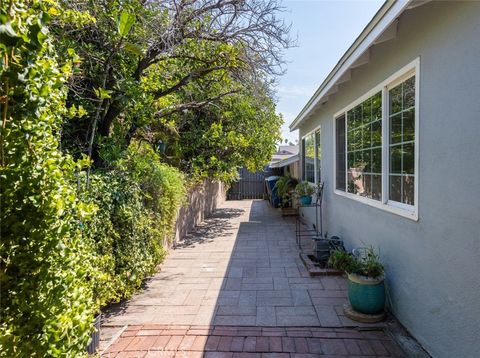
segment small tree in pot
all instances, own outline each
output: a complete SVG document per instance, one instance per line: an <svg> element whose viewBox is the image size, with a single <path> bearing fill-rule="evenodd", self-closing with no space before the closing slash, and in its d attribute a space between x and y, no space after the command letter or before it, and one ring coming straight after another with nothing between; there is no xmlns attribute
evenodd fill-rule
<svg viewBox="0 0 480 358"><path fill-rule="evenodd" d="M312 201L312 196L315 192L315 188L310 183L306 181L301 181L295 188L295 194L299 199L300 204L303 205L310 205Z"/></svg>
<svg viewBox="0 0 480 358"><path fill-rule="evenodd" d="M279 178L274 187L277 191L278 196L282 198L282 208L286 208L292 206L292 202L293 193L295 188L298 183L297 179L290 176L285 176L280 178Z"/></svg>
<svg viewBox="0 0 480 358"><path fill-rule="evenodd" d="M329 265L336 269L346 271L348 278L348 296L352 309L360 313L370 315L380 314L384 311L385 303L384 268L379 259L379 255L372 247L353 250L355 254L350 254L346 252L338 251L332 252L329 261Z"/></svg>

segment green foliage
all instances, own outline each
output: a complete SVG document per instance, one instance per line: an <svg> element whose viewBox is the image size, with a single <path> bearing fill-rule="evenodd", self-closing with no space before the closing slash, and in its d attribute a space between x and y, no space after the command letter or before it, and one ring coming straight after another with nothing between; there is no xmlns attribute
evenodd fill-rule
<svg viewBox="0 0 480 358"><path fill-rule="evenodd" d="M86 226L86 231L95 243L96 265L101 274L95 285L95 296L101 306L108 303L130 297L140 285L143 279L152 273L165 256L165 244L172 240L178 210L185 199L184 177L177 169L161 163L157 154L152 151L148 145L133 143L125 157L117 162L111 170L92 172L90 189L84 191L87 199L98 208L93 218Z"/></svg>
<svg viewBox="0 0 480 358"><path fill-rule="evenodd" d="M275 143L280 140L280 128L283 121L281 117L276 114L274 105L264 92L259 92L256 97L249 94L244 94L223 99L220 106L196 111L189 116L185 115L175 120L175 125L179 127L180 137L176 144L178 155L179 165L184 172L191 173L193 177L201 179L211 177L227 183L237 179L238 167L246 167L251 171L259 170L267 164L276 148Z"/></svg>
<svg viewBox="0 0 480 358"><path fill-rule="evenodd" d="M152 274L165 255L165 245L172 239L177 213L185 198L185 172L191 182L210 177L228 182L236 179L238 166L256 170L268 162L280 137L281 117L276 114L268 79L275 75L272 69L280 63L277 50L288 43L283 25L276 26L276 3L259 3L255 8L239 2L242 11L232 10L229 3L190 2L177 7L175 2L52 0L9 0L0 2L0 69L1 81L0 112L2 116L0 147L1 240L0 245L0 357L82 357L92 326L93 317L103 305L131 296L146 276ZM162 159L154 151L160 140L169 146ZM225 13L234 18L230 21L216 17Z"/></svg>
<svg viewBox="0 0 480 358"><path fill-rule="evenodd" d="M376 278L384 274L384 268L380 261L378 253L374 250L373 246L360 251L359 253L355 255L342 251L335 251L331 253L329 260L329 265L334 268L340 270L353 274L375 278Z"/></svg>
<svg viewBox="0 0 480 358"><path fill-rule="evenodd" d="M271 61L263 62L268 52L255 53L262 39L270 38L269 44L273 45L285 35L280 25L261 10L263 5L253 8L246 6L237 12L266 18L261 21L264 27L248 26L248 22L234 16L232 22L220 20L220 13L230 14L230 6L221 2L212 5L202 2L192 2L178 6L169 1L144 4L136 0L87 2L59 0L64 8L88 11L96 20L93 25L72 30L72 24L59 23L54 29L60 48L74 47L82 59L70 84L69 102L85 109L86 115L66 121L63 131L63 149L76 156L87 151L92 128L99 128L93 135L93 158L95 167L106 169L123 154L132 139L147 141L155 148L159 140L168 145L165 161L179 168L197 181L208 177L229 182L236 179L238 167L245 166L254 171L263 167L269 160L280 137L281 117L277 115L269 88L268 68L278 61L279 56L273 56ZM255 40L252 32L259 31ZM248 41L256 41L254 46L249 45Z"/></svg>
<svg viewBox="0 0 480 358"><path fill-rule="evenodd" d="M1 200L0 291L0 356L13 357L82 356L92 328L93 316L97 309L92 298L92 284L95 273L90 264L93 258L90 248L81 231L81 224L89 215L90 207L78 200L74 185L74 172L84 166L85 162L76 162L60 153L58 136L63 115L68 115L65 105L66 91L65 82L71 72L71 64L59 65L46 24L55 9L40 0L1 1L0 10L1 31L0 60L2 125L0 143L0 194Z"/></svg>
<svg viewBox="0 0 480 358"><path fill-rule="evenodd" d="M303 181L296 185L295 190L295 194L299 197L306 196L310 196L314 194L315 190L313 186L309 183L307 181Z"/></svg>
<svg viewBox="0 0 480 358"><path fill-rule="evenodd" d="M282 198L282 206L285 207L288 205L291 205L291 200L294 193L295 188L298 184L298 180L288 175L289 176L284 176L279 178L274 187L277 191L278 195Z"/></svg>

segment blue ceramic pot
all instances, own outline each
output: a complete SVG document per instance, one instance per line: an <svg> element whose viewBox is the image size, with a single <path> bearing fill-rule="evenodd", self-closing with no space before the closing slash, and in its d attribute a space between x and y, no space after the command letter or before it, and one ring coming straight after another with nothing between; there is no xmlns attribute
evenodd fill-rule
<svg viewBox="0 0 480 358"><path fill-rule="evenodd" d="M312 197L310 196L301 196L299 199L300 204L303 205L311 205L312 201Z"/></svg>
<svg viewBox="0 0 480 358"><path fill-rule="evenodd" d="M353 274L348 274L348 295L350 304L355 311L366 314L377 314L384 311L385 303L385 294L384 277L375 278L366 277Z"/></svg>

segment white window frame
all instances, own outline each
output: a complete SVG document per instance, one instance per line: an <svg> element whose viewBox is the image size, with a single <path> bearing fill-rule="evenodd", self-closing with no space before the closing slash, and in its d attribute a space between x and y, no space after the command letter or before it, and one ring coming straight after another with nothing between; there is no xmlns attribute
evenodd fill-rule
<svg viewBox="0 0 480 358"><path fill-rule="evenodd" d="M315 185L320 183L321 178L318 178L318 171L317 164L318 166L317 153L317 141L315 133L320 130L320 139L321 137L321 125L319 125L301 137L300 145L301 147L301 162L302 166L301 170L301 175L302 181L306 181L311 184ZM313 134L314 142L314 182L307 181L305 176L305 172L306 160L304 152L305 150L303 142L306 138ZM321 144L321 138L320 140L320 146ZM320 171L321 169L321 163L320 165Z"/></svg>
<svg viewBox="0 0 480 358"><path fill-rule="evenodd" d="M419 100L420 89L419 85L420 73L420 59L419 57L399 70L338 112L333 115L333 184L336 183L336 119L344 113L346 122L347 119L346 112L375 94L382 91L382 197L380 201L364 197L346 191L338 190L334 184L333 189L334 193L340 196L346 197L391 213L416 221L418 220L419 154ZM388 91L414 75L415 77L415 148L414 157L415 163L414 168L415 172L414 195L414 205L409 205L389 200L389 136ZM345 145L348 146L347 131L349 126L345 125ZM345 149L345 165L347 165L347 152ZM348 185L348 178L346 178L346 185ZM349 175L347 169L345 175Z"/></svg>

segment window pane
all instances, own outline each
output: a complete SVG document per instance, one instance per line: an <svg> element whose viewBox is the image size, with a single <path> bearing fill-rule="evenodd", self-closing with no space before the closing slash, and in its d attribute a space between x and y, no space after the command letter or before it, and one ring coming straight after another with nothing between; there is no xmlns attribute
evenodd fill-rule
<svg viewBox="0 0 480 358"><path fill-rule="evenodd" d="M356 150L355 155L354 169L361 171L363 170L363 152L361 151L357 151Z"/></svg>
<svg viewBox="0 0 480 358"><path fill-rule="evenodd" d="M382 200L381 199L382 182L381 175L373 175L372 178L372 199L378 200Z"/></svg>
<svg viewBox="0 0 480 358"><path fill-rule="evenodd" d="M407 109L415 106L415 75L407 80L403 83L403 109Z"/></svg>
<svg viewBox="0 0 480 358"><path fill-rule="evenodd" d="M414 205L415 160L415 77L413 76L389 91L390 141L389 159L390 167L389 190L390 192L389 199L410 205Z"/></svg>
<svg viewBox="0 0 480 358"><path fill-rule="evenodd" d="M390 142L391 144L400 143L402 140L402 115L401 113L399 114L391 117L390 120Z"/></svg>
<svg viewBox="0 0 480 358"><path fill-rule="evenodd" d="M402 173L407 174L414 174L414 146L413 142L408 144L404 144L402 152L403 160Z"/></svg>
<svg viewBox="0 0 480 358"><path fill-rule="evenodd" d="M355 118L353 109L347 112L347 118L348 126L349 128L353 128L356 127L355 122Z"/></svg>
<svg viewBox="0 0 480 358"><path fill-rule="evenodd" d="M402 176L402 184L403 188L402 201L403 203L411 205L414 205L414 180L415 180L414 176L409 176L406 175Z"/></svg>
<svg viewBox="0 0 480 358"><path fill-rule="evenodd" d="M372 197L371 192L371 184L372 176L368 174L363 174L362 186L362 190L360 191L360 195L370 198Z"/></svg>
<svg viewBox="0 0 480 358"><path fill-rule="evenodd" d="M403 141L408 142L406 141L411 141L415 139L415 119L414 115L415 115L414 109L410 109L410 110L403 112L402 116L403 118Z"/></svg>
<svg viewBox="0 0 480 358"><path fill-rule="evenodd" d="M372 173L381 173L382 169L381 157L382 155L382 148L372 149Z"/></svg>
<svg viewBox="0 0 480 358"><path fill-rule="evenodd" d="M367 126L363 127L362 136L363 138L362 143L362 147L365 148L370 148L371 146L371 126L369 123Z"/></svg>
<svg viewBox="0 0 480 358"><path fill-rule="evenodd" d="M349 154L348 152L348 169L350 170L354 168L355 162L355 154L354 152L350 152Z"/></svg>
<svg viewBox="0 0 480 358"><path fill-rule="evenodd" d="M364 172L372 173L371 166L371 151L370 149L363 151Z"/></svg>
<svg viewBox="0 0 480 358"><path fill-rule="evenodd" d="M381 111L381 106L382 102L381 97L381 92L378 93L372 97L372 120L379 119L381 119L382 115Z"/></svg>
<svg viewBox="0 0 480 358"><path fill-rule="evenodd" d="M400 145L396 145L398 146L394 146L390 147L390 173L395 173L400 174L402 170L402 146Z"/></svg>
<svg viewBox="0 0 480 358"><path fill-rule="evenodd" d="M392 176L391 174L390 179L390 192L389 199L394 201L401 202L401 181L402 177L400 176Z"/></svg>
<svg viewBox="0 0 480 358"><path fill-rule="evenodd" d="M382 142L382 125L381 120L380 120L373 122L371 125L371 132L372 130L371 137L371 141L372 147L381 146Z"/></svg>
<svg viewBox="0 0 480 358"><path fill-rule="evenodd" d="M363 125L365 125L371 122L371 99L370 99L366 101L365 101L362 106Z"/></svg>
<svg viewBox="0 0 480 358"><path fill-rule="evenodd" d="M353 169L353 170L348 172L348 192L355 194L357 194L362 184L362 179L361 175L358 170Z"/></svg>
<svg viewBox="0 0 480 358"><path fill-rule="evenodd" d="M352 131L353 133L353 142L354 140L353 146L353 150L358 150L362 148L362 136L361 127L358 127Z"/></svg>
<svg viewBox="0 0 480 358"><path fill-rule="evenodd" d="M389 91L389 101L390 99L389 112L390 114L394 114L400 112L402 108L402 85L398 85L398 86L394 88Z"/></svg>
<svg viewBox="0 0 480 358"><path fill-rule="evenodd" d="M354 135L353 131L348 131L347 135L348 139L348 151L350 151L354 150L353 145L355 144Z"/></svg>
<svg viewBox="0 0 480 358"><path fill-rule="evenodd" d="M355 123L354 121L355 127L361 126L362 122L362 107L360 104L353 109L355 118Z"/></svg>

